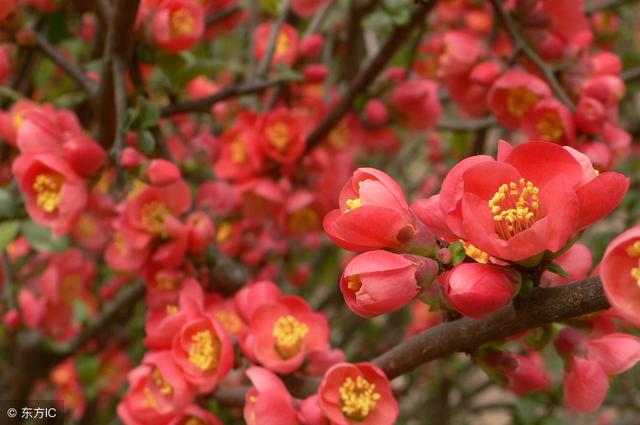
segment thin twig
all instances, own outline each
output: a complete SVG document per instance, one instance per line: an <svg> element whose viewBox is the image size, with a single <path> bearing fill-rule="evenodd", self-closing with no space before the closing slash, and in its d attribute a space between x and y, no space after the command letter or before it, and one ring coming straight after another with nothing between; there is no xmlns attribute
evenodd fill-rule
<svg viewBox="0 0 640 425"><path fill-rule="evenodd" d="M483 118L468 119L450 120L442 119L437 123L436 127L438 130L451 131L477 131L475 130L486 128L496 124L496 120L494 116L481 117Z"/></svg>
<svg viewBox="0 0 640 425"><path fill-rule="evenodd" d="M553 73L547 65L527 43L519 32L514 22L509 14L503 7L499 0L490 0L494 10L495 14L501 22L514 43L514 49L520 48L527 57L536 67L542 73L554 92L561 102L571 110L575 110L576 106L567 94Z"/></svg>
<svg viewBox="0 0 640 425"><path fill-rule="evenodd" d="M626 70L622 72L620 76L622 80L627 82L630 81L640 78L640 67L634 67L636 68L631 68Z"/></svg>
<svg viewBox="0 0 640 425"><path fill-rule="evenodd" d="M215 24L241 11L242 10L239 4L234 4L221 9L210 15L206 17L205 22L206 26L210 26Z"/></svg>
<svg viewBox="0 0 640 425"><path fill-rule="evenodd" d="M307 150L311 149L323 141L325 138L351 108L356 97L366 89L382 70L391 59L395 52L402 45L413 29L424 23L426 17L430 11L436 4L436 0L431 0L416 7L408 24L396 27L376 56L365 65L358 73L352 81L344 95L331 111L313 130L307 138Z"/></svg>
<svg viewBox="0 0 640 425"><path fill-rule="evenodd" d="M291 0L283 0L281 7L281 12L276 21L272 26L266 50L262 59L262 60L258 66L257 73L258 78L262 78L266 75L271 63L273 57L276 51L276 46L282 27L289 12Z"/></svg>
<svg viewBox="0 0 640 425"><path fill-rule="evenodd" d="M209 112L212 105L218 102L226 100L234 97L261 92L266 89L278 85L285 80L276 78L268 81L256 81L235 85L228 86L209 96L200 99L169 105L161 109L161 116L166 117L181 113L194 112Z"/></svg>
<svg viewBox="0 0 640 425"><path fill-rule="evenodd" d="M305 37L317 32L328 12L331 6L331 3L328 3L322 7L319 11L315 13L309 25L305 31L304 34Z"/></svg>
<svg viewBox="0 0 640 425"><path fill-rule="evenodd" d="M117 186L121 189L124 185L124 174L120 162L120 157L124 148L125 130L125 124L127 116L127 91L125 78L126 70L126 65L122 56L118 56L113 59L113 74L114 82L116 118L115 123L116 128L114 140L112 147L116 174Z"/></svg>
<svg viewBox="0 0 640 425"><path fill-rule="evenodd" d="M83 69L78 65L68 60L53 46L49 42L45 36L37 32L34 32L34 37L38 47L45 55L57 65L64 70L66 74L74 80L82 90L91 95L95 92L97 85L87 77Z"/></svg>

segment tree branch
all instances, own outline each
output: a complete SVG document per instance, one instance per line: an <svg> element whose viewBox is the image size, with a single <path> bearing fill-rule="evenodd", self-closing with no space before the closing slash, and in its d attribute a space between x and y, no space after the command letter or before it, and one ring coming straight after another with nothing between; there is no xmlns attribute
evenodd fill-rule
<svg viewBox="0 0 640 425"><path fill-rule="evenodd" d="M360 70L351 83L343 97L327 116L316 126L307 138L307 151L311 149L323 141L325 138L351 108L354 101L358 94L364 91L367 87L377 76L391 59L395 52L404 42L411 33L413 29L424 23L426 17L431 10L436 5L436 0L431 0L415 7L410 20L408 24L396 27L376 56L371 60Z"/></svg>
<svg viewBox="0 0 640 425"><path fill-rule="evenodd" d="M501 22L514 44L514 49L520 49L527 57L538 69L542 73L556 95L563 104L573 111L575 110L576 106L566 93L553 73L547 65L527 43L519 32L514 22L509 14L502 6L499 0L490 0L496 16Z"/></svg>
<svg viewBox="0 0 640 425"><path fill-rule="evenodd" d="M234 4L221 9L210 15L206 17L205 22L205 26L210 26L215 24L241 11L240 5Z"/></svg>
<svg viewBox="0 0 640 425"><path fill-rule="evenodd" d="M74 80L83 91L92 96L96 90L97 86L94 82L87 77L83 69L78 65L69 61L53 46L49 42L46 37L38 32L34 32L34 37L37 45L40 51L45 54L48 58L65 71L65 73Z"/></svg>
<svg viewBox="0 0 640 425"><path fill-rule="evenodd" d="M276 22L272 26L268 42L267 48L261 62L258 66L257 72L257 76L260 80L266 75L276 50L276 46L282 27L289 12L291 0L283 0L281 7L281 11ZM253 55L253 52L249 53Z"/></svg>
<svg viewBox="0 0 640 425"><path fill-rule="evenodd" d="M258 80L240 84L228 86L209 96L200 99L169 105L161 109L161 116L166 117L181 113L196 112L209 112L212 105L219 102L235 97L260 92L270 87L275 86L283 82L285 80L276 78L276 79L265 81Z"/></svg>
<svg viewBox="0 0 640 425"><path fill-rule="evenodd" d="M372 360L382 368L390 379L412 370L426 362L458 352L472 350L483 344L503 339L516 334L524 330L588 314L609 308L609 304L605 296L600 279L595 276L566 285L550 288L538 288L526 297L516 299L511 303L485 318L478 320L463 318L431 328L407 340Z"/></svg>
<svg viewBox="0 0 640 425"><path fill-rule="evenodd" d="M115 57L120 57L124 64L128 63L132 48L135 20L140 0L116 0L111 15L105 50L105 55L103 59L103 70L98 91L95 97L95 108L98 113L97 117L96 138L105 149L110 149L115 140L116 132L120 130L116 126L117 113L115 101L113 64Z"/></svg>

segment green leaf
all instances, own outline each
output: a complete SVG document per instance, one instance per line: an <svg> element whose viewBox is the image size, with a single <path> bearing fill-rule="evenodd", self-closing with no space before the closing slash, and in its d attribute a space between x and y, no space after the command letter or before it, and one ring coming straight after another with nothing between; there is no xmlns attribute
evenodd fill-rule
<svg viewBox="0 0 640 425"><path fill-rule="evenodd" d="M551 272L560 276L564 278L569 278L569 274L557 263L553 262L551 262L547 264L547 270L551 271Z"/></svg>
<svg viewBox="0 0 640 425"><path fill-rule="evenodd" d="M31 220L22 222L21 227L22 233L28 241L37 251L52 252L61 252L65 250L69 247L70 242L68 236L54 236L50 229L39 225Z"/></svg>
<svg viewBox="0 0 640 425"><path fill-rule="evenodd" d="M20 223L16 220L0 223L0 250L4 250L6 246L14 240L18 234L20 229Z"/></svg>
<svg viewBox="0 0 640 425"><path fill-rule="evenodd" d="M0 189L0 217L5 218L11 217L15 215L16 211L17 211L18 203L14 196L9 191Z"/></svg>
<svg viewBox="0 0 640 425"><path fill-rule="evenodd" d="M148 155L153 153L155 149L156 144L155 139L151 133L151 132L147 130L143 130L138 133L138 146L141 152Z"/></svg>
<svg viewBox="0 0 640 425"><path fill-rule="evenodd" d="M160 111L158 107L154 104L144 97L140 96L137 103L139 108L139 112L137 118L138 123L140 129L146 129L154 126L158 124L160 119Z"/></svg>
<svg viewBox="0 0 640 425"><path fill-rule="evenodd" d="M465 259L466 255L466 253L463 246L461 242L457 241L449 245L449 249L452 255L452 263L454 266L459 264Z"/></svg>

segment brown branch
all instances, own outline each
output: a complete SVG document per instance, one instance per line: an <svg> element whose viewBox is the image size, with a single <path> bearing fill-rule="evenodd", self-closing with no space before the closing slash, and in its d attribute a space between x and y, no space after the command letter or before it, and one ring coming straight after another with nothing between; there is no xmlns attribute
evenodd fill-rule
<svg viewBox="0 0 640 425"><path fill-rule="evenodd" d="M398 48L400 48L404 42L411 33L413 29L424 23L427 16L430 11L436 4L436 0L431 0L415 7L410 20L406 25L396 27L376 56L369 61L358 73L352 81L344 95L331 111L313 130L307 138L307 151L322 142L325 138L351 108L356 97L368 87L391 59Z"/></svg>
<svg viewBox="0 0 640 425"><path fill-rule="evenodd" d="M402 343L377 357L374 362L384 369L390 379L412 370L426 362L458 352L470 351L485 343L501 340L524 330L588 314L609 308L609 304L605 296L600 279L595 276L566 285L550 288L538 288L526 297L518 299L485 318L478 320L465 318L442 324L427 330Z"/></svg>
<svg viewBox="0 0 640 425"><path fill-rule="evenodd" d="M640 65L639 67L631 68L623 71L620 76L622 80L626 82L634 80L640 78Z"/></svg>
<svg viewBox="0 0 640 425"><path fill-rule="evenodd" d="M52 45L48 41L45 36L37 32L34 32L34 36L38 49L46 56L57 65L70 77L76 82L81 89L90 95L94 94L97 87L96 83L89 79L82 68L78 65L68 60Z"/></svg>
<svg viewBox="0 0 640 425"><path fill-rule="evenodd" d="M488 116L480 118L472 119L467 119L451 120L441 119L436 125L437 130L451 131L474 131L486 128L496 124L497 122L494 116Z"/></svg>
<svg viewBox="0 0 640 425"><path fill-rule="evenodd" d="M241 84L228 86L209 96L200 99L169 105L161 109L161 116L166 117L181 113L196 112L209 112L212 105L231 98L260 92L270 87L275 86L285 81L278 78L266 81L254 81Z"/></svg>
<svg viewBox="0 0 640 425"><path fill-rule="evenodd" d="M514 49L520 49L527 57L538 69L543 75L560 101L573 111L576 107L563 88L549 67L527 43L519 32L514 22L509 14L502 6L500 0L490 0L496 16L501 22L514 44Z"/></svg>
<svg viewBox="0 0 640 425"><path fill-rule="evenodd" d="M95 97L95 108L97 112L97 118L96 137L105 149L110 149L116 139L116 132L121 130L117 128L116 103L114 85L113 63L116 57L120 58L126 66L131 55L133 40L135 19L140 0L116 0L111 14L103 62L103 70L98 91Z"/></svg>

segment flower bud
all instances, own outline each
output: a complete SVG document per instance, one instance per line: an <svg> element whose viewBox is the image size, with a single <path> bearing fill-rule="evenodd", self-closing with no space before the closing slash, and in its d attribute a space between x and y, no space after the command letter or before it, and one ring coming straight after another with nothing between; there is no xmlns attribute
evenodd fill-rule
<svg viewBox="0 0 640 425"><path fill-rule="evenodd" d="M514 295L521 282L521 276L517 271L499 266L476 263L464 263L457 266L447 275L445 289L446 296L455 309L466 316L478 319L486 316L508 303Z"/></svg>
<svg viewBox="0 0 640 425"><path fill-rule="evenodd" d="M181 178L180 171L176 165L169 161L162 159L152 160L146 171L146 175L152 185L159 186L165 186L175 182Z"/></svg>
<svg viewBox="0 0 640 425"><path fill-rule="evenodd" d="M365 107L365 118L367 122L374 126L380 126L386 124L389 118L389 114L387 108L385 104L379 100L373 99L368 102Z"/></svg>
<svg viewBox="0 0 640 425"><path fill-rule="evenodd" d="M376 250L363 253L353 258L347 265L341 278L340 289L349 308L357 314L366 317L372 317L401 308L414 298L418 294L420 287L417 277L418 268L420 270L419 277L425 280L432 279L434 266L429 267L427 263L417 264L414 256L396 254L382 250ZM435 261L423 258L434 263L437 268Z"/></svg>
<svg viewBox="0 0 640 425"><path fill-rule="evenodd" d="M63 148L67 159L69 163L75 171L84 176L92 176L105 164L107 157L105 151L98 143L87 137L79 136L81 137L75 137L64 143Z"/></svg>
<svg viewBox="0 0 640 425"><path fill-rule="evenodd" d="M312 58L318 55L321 51L323 47L324 43L324 39L322 35L318 34L311 34L303 38L301 42L300 51L301 55L307 58Z"/></svg>
<svg viewBox="0 0 640 425"><path fill-rule="evenodd" d="M146 157L134 148L130 147L126 147L122 152L120 156L120 163L123 167L128 168L132 168L136 167L146 160Z"/></svg>
<svg viewBox="0 0 640 425"><path fill-rule="evenodd" d="M325 65L321 64L312 64L306 66L303 71L305 77L305 81L309 83L319 83L324 81L329 73L328 69Z"/></svg>

